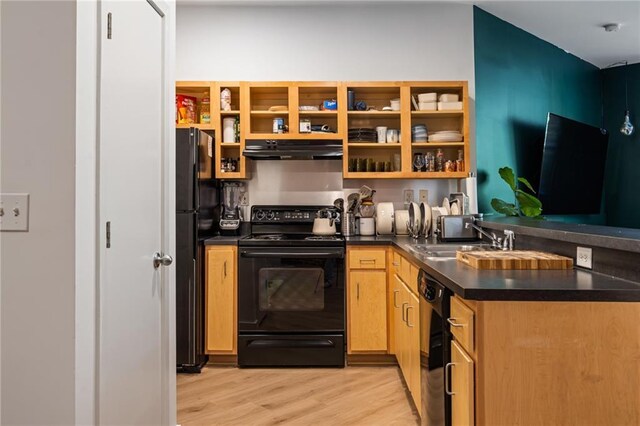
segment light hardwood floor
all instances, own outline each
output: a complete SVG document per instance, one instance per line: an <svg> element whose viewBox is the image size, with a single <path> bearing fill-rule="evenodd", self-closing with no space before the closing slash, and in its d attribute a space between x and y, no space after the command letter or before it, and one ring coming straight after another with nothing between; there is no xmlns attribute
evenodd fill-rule
<svg viewBox="0 0 640 426"><path fill-rule="evenodd" d="M207 366L200 375L178 375L177 385L178 405L178 423L183 426L202 425L386 425L419 425L417 414L410 404L397 367L350 367L342 369L243 369Z"/></svg>

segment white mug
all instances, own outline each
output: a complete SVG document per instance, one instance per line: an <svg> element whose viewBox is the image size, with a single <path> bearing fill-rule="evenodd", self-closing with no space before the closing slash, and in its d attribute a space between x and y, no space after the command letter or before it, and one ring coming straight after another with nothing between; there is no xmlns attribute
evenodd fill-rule
<svg viewBox="0 0 640 426"><path fill-rule="evenodd" d="M386 133L386 139L387 143L398 143L399 141L399 134L397 129L388 129Z"/></svg>
<svg viewBox="0 0 640 426"><path fill-rule="evenodd" d="M378 126L377 128L376 126L377 135L377 139L378 143L385 143L386 141L387 127L385 126Z"/></svg>
<svg viewBox="0 0 640 426"><path fill-rule="evenodd" d="M396 111L400 111L400 100L399 98L397 99L392 99L390 102L391 110Z"/></svg>
<svg viewBox="0 0 640 426"><path fill-rule="evenodd" d="M370 236L375 235L375 220L372 216L371 218L359 218L360 231L360 235L366 236Z"/></svg>

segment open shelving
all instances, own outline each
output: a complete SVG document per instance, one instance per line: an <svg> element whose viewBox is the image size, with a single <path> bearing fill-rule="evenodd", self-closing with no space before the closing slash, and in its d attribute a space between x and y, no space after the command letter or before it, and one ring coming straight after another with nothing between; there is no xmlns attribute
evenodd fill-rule
<svg viewBox="0 0 640 426"><path fill-rule="evenodd" d="M250 160L242 155L247 139L302 140L312 139L339 140L343 142L343 178L435 179L439 178L454 179L466 177L470 168L469 158L470 144L467 81L381 81L377 82L293 81L263 82L191 82L177 82L176 92L196 96L199 100L208 93L211 100L211 123L176 124L176 128L187 127L197 127L215 136L215 177L222 179L249 179L248 167ZM458 157L458 150L462 150L464 161L464 170L451 172L414 172L412 166L414 154L437 150L442 148L446 160L455 161ZM412 96L428 92L458 94L463 106L462 110L448 111L416 111L412 102ZM365 128L374 129L379 126L399 130L400 143L357 142L348 140L348 129ZM445 130L458 130L462 136L461 140L452 142L412 142L410 129L417 124L425 124L429 133ZM354 171L349 161L358 158L370 159L375 162L392 162L391 171ZM239 119L239 137L237 143L223 143L223 119L232 117ZM355 91L355 102L363 101L370 110L347 110L347 93L350 89ZM330 128L332 132L300 132L300 120L309 120L312 126L324 125ZM231 92L231 111L222 111L220 107L220 91L227 87ZM235 172L221 172L221 158L236 158L239 169ZM272 131L274 118L282 118L288 129L281 133ZM392 111L382 109L391 105L391 99L400 99L400 109ZM337 101L337 108L333 110L322 109L323 101ZM400 166L397 171L393 165L400 156ZM275 111L269 109L275 106L283 108Z"/></svg>

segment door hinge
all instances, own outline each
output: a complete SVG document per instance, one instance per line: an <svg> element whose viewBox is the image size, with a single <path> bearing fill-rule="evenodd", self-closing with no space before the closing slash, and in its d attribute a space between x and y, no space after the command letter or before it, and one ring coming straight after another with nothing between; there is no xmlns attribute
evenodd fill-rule
<svg viewBox="0 0 640 426"><path fill-rule="evenodd" d="M111 246L111 226L110 221L107 221L106 224L106 248L110 248Z"/></svg>
<svg viewBox="0 0 640 426"><path fill-rule="evenodd" d="M110 11L107 15L107 39L112 39L112 14Z"/></svg>

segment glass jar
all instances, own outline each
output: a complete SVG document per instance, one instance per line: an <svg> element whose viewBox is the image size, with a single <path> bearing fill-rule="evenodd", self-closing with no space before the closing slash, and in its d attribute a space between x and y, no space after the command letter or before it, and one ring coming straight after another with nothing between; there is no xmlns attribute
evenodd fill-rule
<svg viewBox="0 0 640 426"><path fill-rule="evenodd" d="M462 149L458 150L458 157L456 161L456 171L460 172L463 171L464 171L464 154Z"/></svg>
<svg viewBox="0 0 640 426"><path fill-rule="evenodd" d="M444 170L445 159L444 158L444 154L443 150L439 148L436 152L435 161L435 171L438 172L443 172Z"/></svg>

